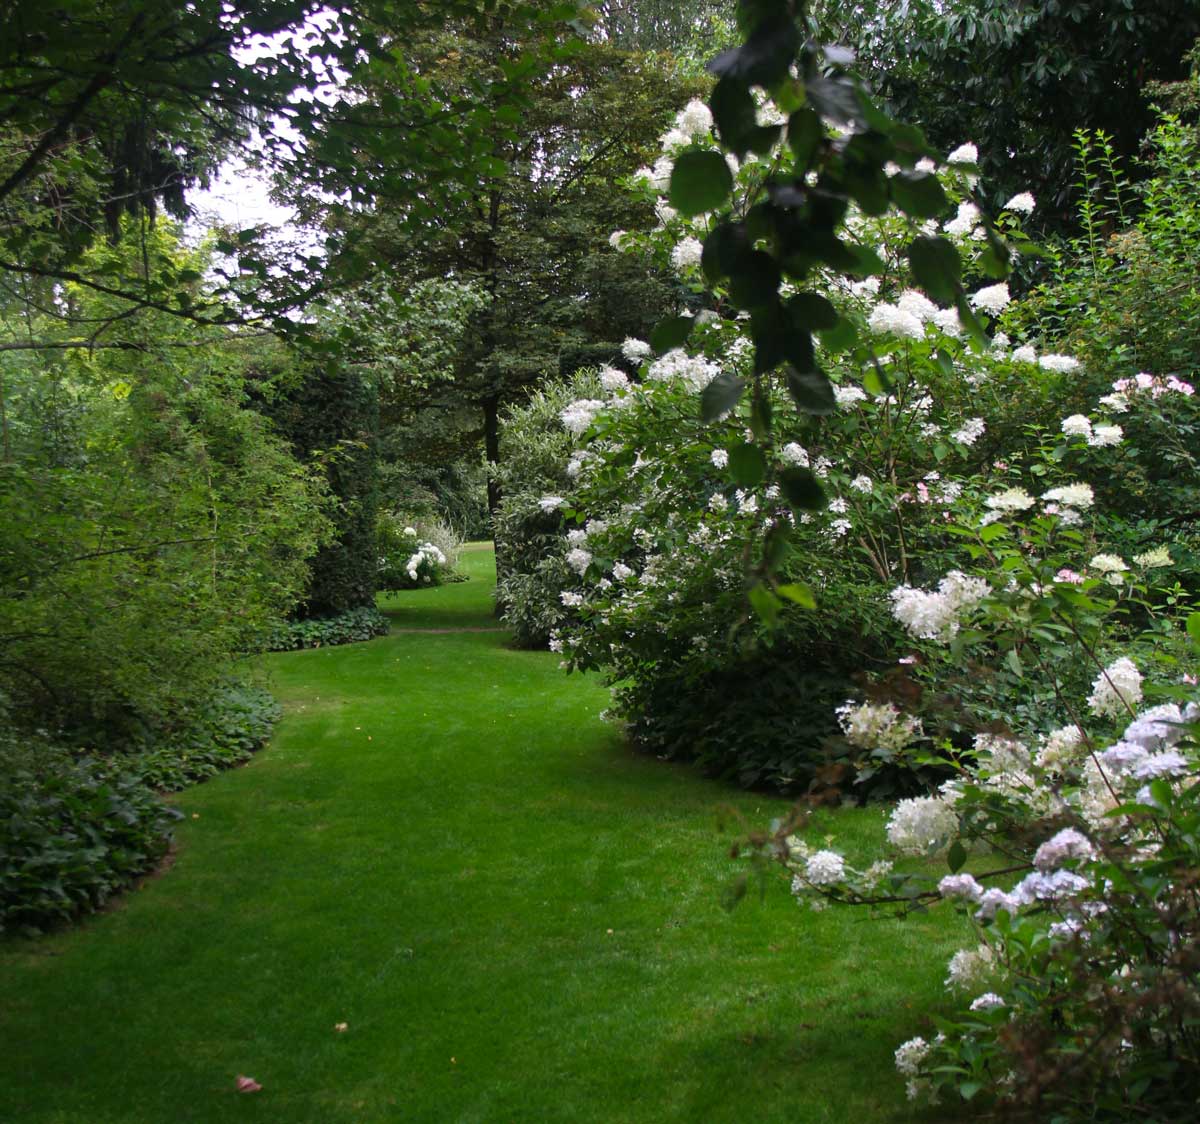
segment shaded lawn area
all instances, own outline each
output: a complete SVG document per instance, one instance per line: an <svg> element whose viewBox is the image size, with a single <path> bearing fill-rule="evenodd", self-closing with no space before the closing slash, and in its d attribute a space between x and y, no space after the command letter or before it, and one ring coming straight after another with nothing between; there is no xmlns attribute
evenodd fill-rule
<svg viewBox="0 0 1200 1124"><path fill-rule="evenodd" d="M270 745L248 765L182 794L177 862L106 914L43 941L0 944L0 1121L91 1123L248 1120L286 1124L353 1121L910 1121L891 1056L899 1041L929 1029L919 1014L939 1002L944 964L963 936L951 915L877 923L854 911L801 912L781 878L729 915L718 904L720 886L737 870L717 829L723 804L760 827L787 802L734 791L675 766L633 755L598 717L607 695L596 679L563 676L553 654L511 651L500 632L404 633L405 628L490 628L490 553L468 553L471 582L383 598L394 632L364 645L276 654L264 661L287 714ZM811 833L868 844L882 837L883 809L826 812ZM253 1096L233 1091L238 1073L263 1083Z"/></svg>

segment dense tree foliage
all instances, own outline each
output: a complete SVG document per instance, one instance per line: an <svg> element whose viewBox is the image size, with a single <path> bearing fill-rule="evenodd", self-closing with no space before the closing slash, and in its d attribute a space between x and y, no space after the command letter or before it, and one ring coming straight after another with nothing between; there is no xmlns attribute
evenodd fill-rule
<svg viewBox="0 0 1200 1124"><path fill-rule="evenodd" d="M1061 228L1071 225L1075 166L1073 132L1079 128L1105 131L1122 159L1135 157L1142 137L1155 122L1152 105L1154 83L1180 80L1188 71L1183 55L1200 31L1200 7L1177 0L1066 0L1060 2L1016 4L1003 0L825 0L814 7L825 35L856 48L860 73L889 101L900 118L920 124L934 144L947 151L969 140L979 147L981 172L993 207L1020 191L1032 191L1041 204L1040 225Z"/></svg>

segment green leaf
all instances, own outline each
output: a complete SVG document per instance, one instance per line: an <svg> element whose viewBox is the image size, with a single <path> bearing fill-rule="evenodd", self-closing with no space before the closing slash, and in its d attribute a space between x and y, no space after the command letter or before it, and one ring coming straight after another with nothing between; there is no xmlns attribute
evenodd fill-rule
<svg viewBox="0 0 1200 1124"><path fill-rule="evenodd" d="M790 506L795 509L813 511L820 510L825 504L826 498L820 484L810 469L798 466L789 466L778 475L781 489Z"/></svg>
<svg viewBox="0 0 1200 1124"><path fill-rule="evenodd" d="M816 609L817 601L810 587L803 583L793 582L781 585L776 588L776 593L781 597L806 609Z"/></svg>
<svg viewBox="0 0 1200 1124"><path fill-rule="evenodd" d="M801 292L786 302L785 310L792 323L801 328L812 331L832 329L837 325L839 317L836 309L828 299L815 293Z"/></svg>
<svg viewBox="0 0 1200 1124"><path fill-rule="evenodd" d="M975 311L970 305L964 292L960 291L955 302L958 313L958 318L971 339L979 349L986 349L989 345L989 341L982 323Z"/></svg>
<svg viewBox="0 0 1200 1124"><path fill-rule="evenodd" d="M717 82L709 101L718 134L725 146L741 158L749 147L746 138L757 126L755 102L746 83L727 77Z"/></svg>
<svg viewBox="0 0 1200 1124"><path fill-rule="evenodd" d="M763 560L768 571L773 574L778 572L782 567L791 551L791 530L786 522L780 522L771 527L768 531L764 542Z"/></svg>
<svg viewBox="0 0 1200 1124"><path fill-rule="evenodd" d="M966 861L967 857L966 849L960 840L956 840L949 849L947 855L947 861L951 873L956 873L962 868Z"/></svg>
<svg viewBox="0 0 1200 1124"><path fill-rule="evenodd" d="M890 379L878 367L872 366L865 369L862 380L863 388L874 397L882 397L890 393L892 384Z"/></svg>
<svg viewBox="0 0 1200 1124"><path fill-rule="evenodd" d="M908 255L915 279L934 301L943 306L949 306L954 303L961 289L961 262L956 248L945 238L917 237L909 246Z"/></svg>
<svg viewBox="0 0 1200 1124"><path fill-rule="evenodd" d="M1186 624L1187 632L1193 644L1196 648L1200 649L1200 612L1193 612L1187 617Z"/></svg>
<svg viewBox="0 0 1200 1124"><path fill-rule="evenodd" d="M770 304L776 297L781 278L779 267L774 258L762 250L753 250L738 257L734 264L729 283L729 296L733 304L740 308L748 310Z"/></svg>
<svg viewBox="0 0 1200 1124"><path fill-rule="evenodd" d="M788 121L788 143L795 157L798 174L807 170L818 147L825 135L818 115L811 107L804 107L791 114Z"/></svg>
<svg viewBox="0 0 1200 1124"><path fill-rule="evenodd" d="M834 78L815 78L808 81L805 86L808 101L819 114L841 124L846 124L861 118L863 111L856 88L850 80Z"/></svg>
<svg viewBox="0 0 1200 1124"><path fill-rule="evenodd" d="M857 330L853 322L847 318L841 318L833 328L819 331L819 337L824 348L829 354L836 355L851 349L857 343L858 337Z"/></svg>
<svg viewBox="0 0 1200 1124"><path fill-rule="evenodd" d="M1009 668L1019 678L1024 678L1024 669L1016 648L1010 648L1005 656L1005 661Z"/></svg>
<svg viewBox="0 0 1200 1124"><path fill-rule="evenodd" d="M911 216L919 218L937 218L948 209L949 203L939 179L933 173L902 171L889 180L892 198L899 209Z"/></svg>
<svg viewBox="0 0 1200 1124"><path fill-rule="evenodd" d="M778 618L782 605L779 599L763 583L757 583L748 590L748 598L757 615L768 625L774 625Z"/></svg>
<svg viewBox="0 0 1200 1124"><path fill-rule="evenodd" d="M664 353L682 345L686 342L695 324L694 318L689 316L679 316L665 319L658 324L652 331L649 342L656 353Z"/></svg>
<svg viewBox="0 0 1200 1124"><path fill-rule="evenodd" d="M668 200L682 215L690 216L718 209L728 196L733 185L732 174L720 152L683 152L676 161L671 174Z"/></svg>
<svg viewBox="0 0 1200 1124"><path fill-rule="evenodd" d="M787 374L787 387L798 408L804 412L816 415L829 415L836 411L836 401L830 381L824 374L816 370L801 371L789 366Z"/></svg>
<svg viewBox="0 0 1200 1124"><path fill-rule="evenodd" d="M728 372L721 372L701 392L701 417L704 422L711 422L720 418L732 410L740 400L748 384L745 380L737 377Z"/></svg>
<svg viewBox="0 0 1200 1124"><path fill-rule="evenodd" d="M701 264L706 277L716 284L731 273L739 257L748 252L749 244L744 224L739 223L720 223L705 239L702 253Z"/></svg>
<svg viewBox="0 0 1200 1124"><path fill-rule="evenodd" d="M799 34L795 20L783 6L776 6L777 10L768 14L760 7L747 6L747 14L756 18L749 35L743 44L720 53L707 64L708 71L720 77L729 77L751 85L758 85L769 88L788 78L788 71L799 44Z"/></svg>
<svg viewBox="0 0 1200 1124"><path fill-rule="evenodd" d="M765 477L766 464L762 451L758 446L750 443L743 443L730 451L729 465L735 481L743 487L753 487L762 482Z"/></svg>

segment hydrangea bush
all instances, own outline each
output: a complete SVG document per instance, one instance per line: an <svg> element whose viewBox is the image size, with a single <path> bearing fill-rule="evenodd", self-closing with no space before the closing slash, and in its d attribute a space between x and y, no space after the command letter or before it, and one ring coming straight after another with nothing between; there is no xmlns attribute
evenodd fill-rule
<svg viewBox="0 0 1200 1124"><path fill-rule="evenodd" d="M1195 875L1200 865L1200 694L1196 687L1197 655L1166 627L1116 649L1110 622L1145 598L1158 558L1127 565L1120 558L1080 560L1089 548L1079 511L1045 513L1054 500L990 521L986 507L957 527L976 573L924 594L942 600L934 629L895 602L922 653L912 672L933 682L974 648L978 660L1000 660L1049 685L1055 705L1026 723L978 720L972 743L926 735L918 719L894 705L846 702L840 713L848 735L938 768L946 778L935 793L899 801L886 824L891 853L853 865L828 838L817 851L795 834L798 821L778 825L767 849L787 867L800 902L857 904L901 913L941 903L969 916L976 940L950 958L945 979L953 1012L933 1019L934 1032L912 1038L896 1049L896 1065L911 1098L936 1100L946 1094L1056 1112L1054 1119L1184 1119L1200 1094L1199 990L1200 914ZM912 859L944 856L950 871L940 876ZM1200 649L1200 613L1186 622L1194 649ZM978 595L963 599L954 592L970 580Z"/></svg>
<svg viewBox="0 0 1200 1124"><path fill-rule="evenodd" d="M420 528L407 524L401 516L387 514L380 518L377 529L379 556L376 588L380 591L393 591L439 585L454 579L454 570L460 545L455 533L442 524L424 525Z"/></svg>
<svg viewBox="0 0 1200 1124"><path fill-rule="evenodd" d="M529 639L548 634L570 667L603 668L616 686L615 709L639 744L659 754L692 756L717 773L794 791L844 776L846 762L868 751L835 722L832 711L863 672L882 673L906 657L905 614L937 633L936 613L946 600L920 591L937 574L947 594L954 521L963 505L984 505L991 520L1041 501L1068 513L1091 501L1089 478L1112 471L1101 457L1124 452L1111 404L1097 401L1094 418L1062 419L1056 403L1062 380L1080 369L1073 357L1007 338L1000 329L1012 302L1004 283L979 283L969 302L996 329L988 350L971 348L955 310L942 310L912 286L905 254L914 223L900 214L870 217L851 210L849 226L879 266L857 282L824 273L821 292L789 290L831 326L817 335L820 363L832 381L828 397L794 379L758 381L753 399L723 397L728 386L749 383L753 374L752 317L730 308L726 291L709 283L696 251L712 222L708 215L685 220L658 198L659 227L645 233L616 232L614 246L674 264L699 311L689 322L688 346L655 351L647 341L625 341L628 372L607 368L573 399L538 402L543 433L559 459L517 490L535 533L510 535L533 555L508 571L524 617L542 622ZM966 146L926 170L937 175L951 206L948 219L919 227L957 242L967 263L978 262L988 244L969 192L973 152ZM637 176L638 190L658 193L669 181L668 164L681 151L713 143L705 107L696 101L680 112L659 164ZM736 207L750 205L769 158L749 155L736 168ZM878 758L856 776L892 789L909 775ZM998 225L1014 239L1034 202L1025 194L1011 200ZM979 597L977 580L954 588L954 597Z"/></svg>

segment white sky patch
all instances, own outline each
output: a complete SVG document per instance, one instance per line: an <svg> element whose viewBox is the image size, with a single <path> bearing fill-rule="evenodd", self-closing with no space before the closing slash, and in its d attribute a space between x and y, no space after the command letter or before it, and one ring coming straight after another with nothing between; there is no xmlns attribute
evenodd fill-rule
<svg viewBox="0 0 1200 1124"><path fill-rule="evenodd" d="M296 239L296 209L272 200L270 173L248 166L244 156L234 156L219 168L209 188L190 191L188 200L195 216L188 224L188 234L197 238L208 228L218 225L240 230L265 225L286 238ZM262 59L277 57L290 43L305 53L317 84L315 89L299 88L289 98L294 103L315 102L330 106L340 99L348 74L315 52L328 37L341 41L336 12L324 8L309 15L299 27L268 37L254 36L247 43L233 47L233 56L246 67ZM303 138L283 116L275 116L271 123L272 134L297 150ZM313 232L305 232L300 238L307 252L320 252L320 240ZM253 153L262 151L262 140L256 133L247 146Z"/></svg>

